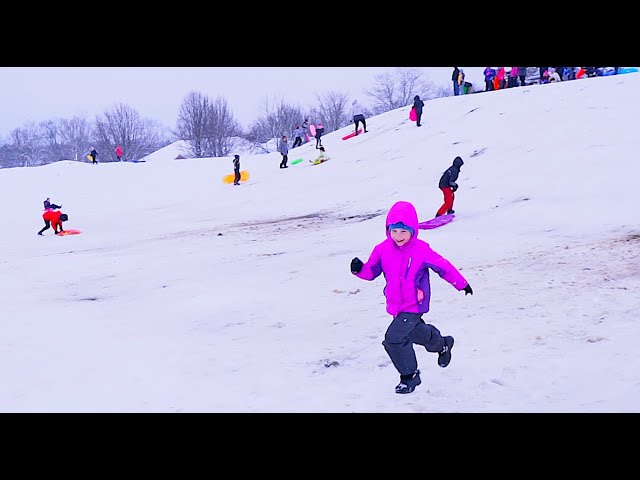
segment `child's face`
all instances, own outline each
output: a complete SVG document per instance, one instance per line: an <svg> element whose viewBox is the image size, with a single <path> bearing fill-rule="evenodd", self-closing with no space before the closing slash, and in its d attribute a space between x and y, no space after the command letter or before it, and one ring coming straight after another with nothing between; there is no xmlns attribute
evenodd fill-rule
<svg viewBox="0 0 640 480"><path fill-rule="evenodd" d="M392 238L399 247L405 244L409 241L411 237L411 233L407 230L403 229L391 229L390 234Z"/></svg>

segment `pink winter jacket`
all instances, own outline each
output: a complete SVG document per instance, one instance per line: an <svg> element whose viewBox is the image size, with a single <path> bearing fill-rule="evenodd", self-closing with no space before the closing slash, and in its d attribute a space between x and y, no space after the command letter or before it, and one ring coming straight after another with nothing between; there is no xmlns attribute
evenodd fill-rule
<svg viewBox="0 0 640 480"><path fill-rule="evenodd" d="M395 317L400 313L425 313L429 311L430 297L430 289L429 268L458 290L463 290L469 283L451 263L432 249L427 242L417 238L419 230L417 213L412 203L401 201L393 205L388 213L385 225L387 239L375 246L369 258L359 273L355 275L364 280L373 281L383 272L387 283L384 289L387 313ZM400 222L414 229L414 235L404 246L398 247L391 237L387 226ZM418 298L418 289L425 293L421 302Z"/></svg>

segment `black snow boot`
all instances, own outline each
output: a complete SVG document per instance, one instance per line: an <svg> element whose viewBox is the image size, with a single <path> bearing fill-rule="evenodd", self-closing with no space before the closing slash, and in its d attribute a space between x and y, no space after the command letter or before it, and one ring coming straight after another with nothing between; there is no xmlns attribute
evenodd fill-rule
<svg viewBox="0 0 640 480"><path fill-rule="evenodd" d="M398 394L408 394L413 392L417 386L421 384L420 374L420 370L417 370L411 374L407 375L401 375L401 380L399 384L395 388L395 392Z"/></svg>
<svg viewBox="0 0 640 480"><path fill-rule="evenodd" d="M448 366L451 360L451 350L454 344L454 338L450 336L446 336L444 339L445 344L442 351L438 353L438 362L439 366L443 368Z"/></svg>

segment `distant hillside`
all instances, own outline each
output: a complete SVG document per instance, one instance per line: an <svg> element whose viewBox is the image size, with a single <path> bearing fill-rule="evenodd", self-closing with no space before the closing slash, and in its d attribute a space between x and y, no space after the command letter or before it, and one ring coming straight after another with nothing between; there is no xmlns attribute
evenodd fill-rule
<svg viewBox="0 0 640 480"><path fill-rule="evenodd" d="M140 159L140 161L148 161L169 160L180 159L179 157L186 158L191 158L188 146L187 141L183 140L179 140L158 150ZM236 154L242 155L256 155L265 154L278 151L274 141L267 143L266 146L267 152L262 148L257 147L244 139L239 137L234 139L234 143L237 147L229 156Z"/></svg>

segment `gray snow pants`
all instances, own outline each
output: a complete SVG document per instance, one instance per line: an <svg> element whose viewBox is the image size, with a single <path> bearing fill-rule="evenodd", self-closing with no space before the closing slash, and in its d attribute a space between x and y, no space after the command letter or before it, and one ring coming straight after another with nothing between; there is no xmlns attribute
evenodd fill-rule
<svg viewBox="0 0 640 480"><path fill-rule="evenodd" d="M444 340L439 330L431 324L426 324L422 319L422 314L406 313L401 313L395 317L385 333L385 338L382 343L386 351L395 367L401 375L408 375L414 372L417 368L417 358L412 344L416 344L424 346L428 352L436 353L441 352L444 346Z"/></svg>

